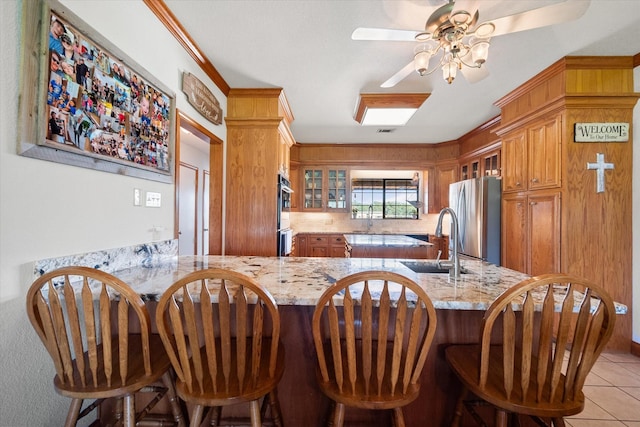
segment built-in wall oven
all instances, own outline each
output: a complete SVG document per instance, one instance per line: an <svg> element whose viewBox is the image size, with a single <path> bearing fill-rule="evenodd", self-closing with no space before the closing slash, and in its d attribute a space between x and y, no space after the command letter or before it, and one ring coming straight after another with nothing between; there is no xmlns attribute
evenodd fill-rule
<svg viewBox="0 0 640 427"><path fill-rule="evenodd" d="M278 208L277 223L277 252L278 256L287 256L291 253L292 247L292 231L290 225L290 219L291 197L293 191L290 186L290 182L282 175L278 175L278 197L277 204Z"/></svg>

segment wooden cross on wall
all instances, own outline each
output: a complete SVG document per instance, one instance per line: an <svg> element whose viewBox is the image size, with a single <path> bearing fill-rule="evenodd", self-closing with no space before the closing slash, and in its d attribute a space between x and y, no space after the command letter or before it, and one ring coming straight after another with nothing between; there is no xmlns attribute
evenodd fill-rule
<svg viewBox="0 0 640 427"><path fill-rule="evenodd" d="M614 169L614 163L605 163L604 158L604 154L598 152L596 158L596 163L587 163L587 170L596 170L597 174L597 187L596 192L601 193L605 191L605 180L604 171Z"/></svg>

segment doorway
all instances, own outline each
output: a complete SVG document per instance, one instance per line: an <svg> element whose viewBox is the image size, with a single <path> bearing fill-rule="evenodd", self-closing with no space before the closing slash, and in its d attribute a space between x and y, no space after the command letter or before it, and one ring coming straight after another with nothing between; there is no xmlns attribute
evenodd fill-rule
<svg viewBox="0 0 640 427"><path fill-rule="evenodd" d="M178 112L178 129L176 141L176 178L175 235L178 241L180 255L222 255L222 140L182 113Z"/></svg>

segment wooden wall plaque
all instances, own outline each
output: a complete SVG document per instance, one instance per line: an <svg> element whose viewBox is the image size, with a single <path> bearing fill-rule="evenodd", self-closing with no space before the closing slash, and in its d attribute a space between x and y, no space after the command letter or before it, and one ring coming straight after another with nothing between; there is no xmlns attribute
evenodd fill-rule
<svg viewBox="0 0 640 427"><path fill-rule="evenodd" d="M201 114L208 120L216 125L220 125L222 122L222 110L218 101L210 90L196 77L192 74L187 72L183 72L182 90L187 96L188 102Z"/></svg>

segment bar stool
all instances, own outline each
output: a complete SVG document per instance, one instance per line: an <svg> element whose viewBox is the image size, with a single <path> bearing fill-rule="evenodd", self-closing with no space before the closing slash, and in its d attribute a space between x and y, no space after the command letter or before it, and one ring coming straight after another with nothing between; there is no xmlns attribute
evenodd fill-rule
<svg viewBox="0 0 640 427"><path fill-rule="evenodd" d="M156 315L158 329L177 375L176 387L179 397L193 405L190 420L190 426L199 426L204 415L204 408L212 408L211 425L218 425L222 407L249 401L252 427L259 427L268 403L274 424L282 427L276 387L284 372L284 349L279 341L280 321L277 306L269 292L251 278L239 273L222 269L207 269L191 273L174 283L162 296L158 304ZM264 405L261 411L259 401L262 397Z"/></svg>
<svg viewBox="0 0 640 427"><path fill-rule="evenodd" d="M436 312L430 299L423 289L413 281L396 273L381 271L366 271L342 278L325 291L317 303L312 322L313 335L318 362L318 382L321 389L332 401L332 414L328 423L340 427L344 424L345 406L369 409L393 409L395 427L405 427L402 407L417 399L420 388L419 379L436 330Z"/></svg>
<svg viewBox="0 0 640 427"><path fill-rule="evenodd" d="M87 415L108 398L124 399L124 412L116 414L116 419L122 418L124 425L132 427L145 416L166 393L170 401L175 423L180 426L185 425L170 373L170 363L159 336L151 333L150 318L142 298L122 281L102 271L85 267L65 267L45 274L36 280L29 289L27 297L27 311L30 321L54 362L56 372L54 387L58 393L72 399L65 426L75 426L78 420ZM136 414L134 394L139 392L150 392L155 394L148 405ZM140 329L134 333L129 330L130 319ZM96 400L82 411L84 399ZM161 379L164 387L153 385ZM165 420L160 420L156 425L167 425Z"/></svg>
<svg viewBox="0 0 640 427"><path fill-rule="evenodd" d="M588 374L612 334L615 322L615 309L613 301L603 289L583 279L563 274L549 274L528 279L509 289L496 299L487 310L484 317L479 344L449 346L445 351L447 362L464 386L457 403L453 426L459 425L464 408L468 409L475 419L479 420L473 400L465 401L468 392L496 408L496 427L507 426L510 413L514 418L518 414L527 415L542 424L542 418L549 418L554 426L564 426L563 417L580 413L584 407L583 385Z"/></svg>

